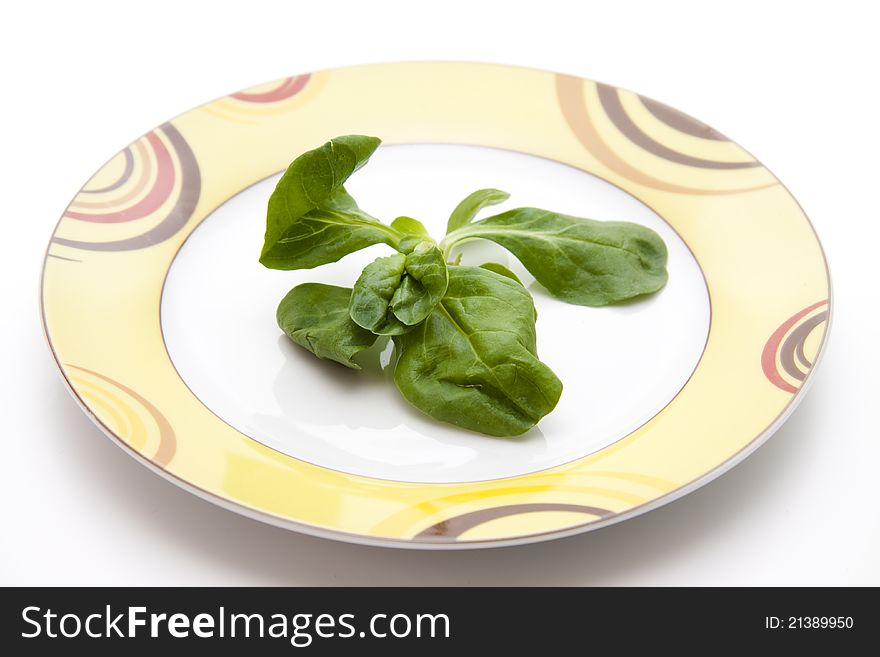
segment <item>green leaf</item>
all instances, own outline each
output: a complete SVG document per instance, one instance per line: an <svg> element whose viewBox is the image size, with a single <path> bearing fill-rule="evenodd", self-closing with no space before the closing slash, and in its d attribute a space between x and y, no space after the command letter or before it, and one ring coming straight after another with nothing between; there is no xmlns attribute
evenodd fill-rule
<svg viewBox="0 0 880 657"><path fill-rule="evenodd" d="M405 216L399 216L391 222L391 227L395 229L399 232L407 236L419 237L423 240L430 239L430 234L424 225L416 219Z"/></svg>
<svg viewBox="0 0 880 657"><path fill-rule="evenodd" d="M507 277L522 285L521 281L515 273L503 265L493 262L481 264L480 267Z"/></svg>
<svg viewBox="0 0 880 657"><path fill-rule="evenodd" d="M642 225L624 222L605 222L579 218L534 208L519 208L475 222L457 230L443 240L444 253L448 253L454 244L468 239L481 238L493 241L512 252L538 281L553 295L571 303L588 306L602 306L657 291L665 285L668 276L666 270L667 252L665 244L656 232Z"/></svg>
<svg viewBox="0 0 880 657"><path fill-rule="evenodd" d="M351 359L359 352L370 347L376 341L376 335L360 327L351 320L348 312L351 289L316 283L306 283L293 288L279 304L276 315L279 327L295 343L307 349L320 358L333 360L355 370L362 368Z"/></svg>
<svg viewBox="0 0 880 657"><path fill-rule="evenodd" d="M350 307L350 314L353 321L364 328L381 335L396 335L406 332L414 325L423 321L443 296L447 286L447 268L441 252L433 241L421 241L410 253L404 254L399 253L376 260L365 268L354 287Z"/></svg>
<svg viewBox="0 0 880 657"><path fill-rule="evenodd" d="M361 210L342 185L350 175L364 165L380 143L379 138L356 135L336 137L317 149L305 153L294 160L281 178L268 202L265 239L260 261L266 267L276 269L306 269L336 261L348 254L374 244L383 242L396 247L400 237L397 232Z"/></svg>
<svg viewBox="0 0 880 657"><path fill-rule="evenodd" d="M413 251L421 242L428 241L434 243L429 233L423 224L417 220L406 216L401 216L392 221L391 227L398 231L402 236L397 247L398 251L407 254Z"/></svg>
<svg viewBox="0 0 880 657"><path fill-rule="evenodd" d="M405 266L406 274L391 301L392 312L405 324L412 326L422 322L440 301L447 290L448 278L447 266L442 253L433 241L423 241L407 254Z"/></svg>
<svg viewBox="0 0 880 657"><path fill-rule="evenodd" d="M474 192L463 200L458 205L453 211L448 221L447 228L447 234L470 223L481 209L492 205L496 205L503 202L509 198L509 194L503 191L495 189L482 189Z"/></svg>
<svg viewBox="0 0 880 657"><path fill-rule="evenodd" d="M555 407L562 391L562 384L552 371L537 358L534 304L527 290L520 284L501 274L479 267L450 266L447 293L426 320L407 333L394 338L399 357L395 371L395 381L403 396L417 408L436 419L492 436L512 436L524 433Z"/></svg>
<svg viewBox="0 0 880 657"><path fill-rule="evenodd" d="M391 306L392 300L401 283L405 273L406 256L400 252L390 256L381 257L366 266L354 285L349 306L349 315L353 322L363 328L379 335L394 335L403 333L410 328L394 315Z"/></svg>

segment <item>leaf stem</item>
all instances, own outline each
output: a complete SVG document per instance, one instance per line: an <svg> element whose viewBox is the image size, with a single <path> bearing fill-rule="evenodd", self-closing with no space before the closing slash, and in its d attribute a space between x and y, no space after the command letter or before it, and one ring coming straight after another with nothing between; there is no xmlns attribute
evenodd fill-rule
<svg viewBox="0 0 880 657"><path fill-rule="evenodd" d="M441 241L439 245L444 259L449 262L449 257L454 247L461 242L465 241L471 237L468 233L467 228L463 227L447 234ZM449 263L453 265L458 263Z"/></svg>
<svg viewBox="0 0 880 657"><path fill-rule="evenodd" d="M388 244L398 251L399 249L401 241L404 236L403 234L386 224L380 223L380 230L389 236L389 240Z"/></svg>

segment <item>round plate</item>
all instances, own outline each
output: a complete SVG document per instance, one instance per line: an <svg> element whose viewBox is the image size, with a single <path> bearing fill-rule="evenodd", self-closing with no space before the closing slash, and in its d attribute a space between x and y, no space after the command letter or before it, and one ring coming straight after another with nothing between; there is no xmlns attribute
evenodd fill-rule
<svg viewBox="0 0 880 657"><path fill-rule="evenodd" d="M180 486L233 510L280 526L340 540L401 547L446 548L501 546L569 535L632 517L691 491L736 464L766 440L799 401L825 343L830 309L830 281L822 249L802 209L776 178L747 152L707 126L663 104L621 89L570 76L513 67L459 63L401 63L363 66L304 74L223 97L171 120L127 146L89 180L58 222L44 263L42 294L44 328L62 374L87 413L130 454ZM566 386L558 408L521 439L492 439L434 423L401 403L382 368L357 374L317 361L285 340L274 324L274 306L286 290L305 279L348 285L378 246L315 272L272 272L258 266L265 203L276 178L293 157L339 134L379 135L384 145L347 186L362 207L381 217L411 214L442 233L443 216L460 197L481 186L507 189L516 205L536 205L581 216L638 221L660 232L670 249L670 284L647 301L600 309L566 306L531 286L539 312L539 351ZM509 257L488 246L464 247L465 262Z"/></svg>

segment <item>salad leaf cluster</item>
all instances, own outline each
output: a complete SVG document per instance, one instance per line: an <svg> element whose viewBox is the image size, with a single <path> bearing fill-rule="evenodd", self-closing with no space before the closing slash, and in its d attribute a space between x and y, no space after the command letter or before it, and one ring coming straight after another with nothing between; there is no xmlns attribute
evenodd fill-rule
<svg viewBox="0 0 880 657"><path fill-rule="evenodd" d="M634 223L593 221L535 208L518 208L478 220L478 213L509 198L507 192L483 188L466 197L450 214L446 234L438 244L418 220L403 215L386 224L362 210L343 187L348 178L365 164L381 142L375 137L348 134L295 158L278 183L268 203L265 239L260 262L268 268L285 270L308 269L327 264L373 244L385 243L395 251L368 264L351 289L311 282L294 287L282 300L277 310L277 324L291 340L320 357L359 370L354 357L382 336L390 336L398 353L393 379L403 396L415 407L438 420L492 436L512 436L524 433L556 407L563 385L549 367L538 359L536 345L536 310L531 296L513 272L497 262L468 267L449 261L453 247L473 239L490 239L511 252L549 293L570 303L594 307L616 303L658 291L666 282L666 246L651 229Z"/></svg>

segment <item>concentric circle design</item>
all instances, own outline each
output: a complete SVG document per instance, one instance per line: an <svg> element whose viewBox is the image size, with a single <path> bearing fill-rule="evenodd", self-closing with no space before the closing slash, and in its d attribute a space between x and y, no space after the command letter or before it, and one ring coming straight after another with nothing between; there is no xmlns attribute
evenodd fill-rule
<svg viewBox="0 0 880 657"><path fill-rule="evenodd" d="M52 239L54 244L77 249L97 251L120 251L140 249L165 241L180 231L192 215L200 196L201 186L200 172L192 150L176 128L167 122L127 147L92 178L70 204ZM100 227L104 224L125 224L124 230L107 231ZM90 229L84 229L75 222L98 225ZM115 175L122 162L121 174ZM83 235L80 239L67 235Z"/></svg>
<svg viewBox="0 0 880 657"><path fill-rule="evenodd" d="M226 96L177 117L126 147L91 178L63 215L50 242L43 273L42 303L45 331L69 388L108 434L151 468L189 490L236 511L299 531L358 542L415 547L479 547L512 544L570 534L619 521L682 495L731 467L763 442L800 400L825 345L831 300L828 272L821 247L803 211L779 181L747 152L711 128L659 102L604 84L548 72L489 65L421 62L363 66L295 76ZM532 474L482 482L439 484L397 482L346 474L300 461L261 445L218 419L181 381L165 350L159 316L163 282L177 251L202 220L236 193L284 168L294 156L339 134L376 134L387 143L469 144L517 151L574 166L620 187L660 214L686 242L703 270L711 301L711 328L701 361L680 393L648 422L614 444L577 461Z"/></svg>
<svg viewBox="0 0 880 657"><path fill-rule="evenodd" d="M784 321L772 334L765 345L761 358L762 367L768 380L782 390L795 394L814 364L819 344L818 338L808 346L811 336L815 333L820 334L824 332L818 329L828 321L828 300L823 300L802 309Z"/></svg>
<svg viewBox="0 0 880 657"><path fill-rule="evenodd" d="M231 94L230 98L253 103L274 103L286 100L291 98L304 89L310 78L310 74L306 74L287 78L274 85L268 90L256 91L258 90L245 91Z"/></svg>
<svg viewBox="0 0 880 657"><path fill-rule="evenodd" d="M639 95L639 100L653 117L675 131L699 138L720 141L729 141L726 137L709 126L682 112L650 98ZM604 88L608 85L596 85ZM621 90L615 90L618 94Z"/></svg>
<svg viewBox="0 0 880 657"><path fill-rule="evenodd" d="M70 379L80 392L82 398L90 408L101 409L102 422L106 422L107 429L141 453L149 454L152 462L161 467L167 466L174 456L176 448L176 437L173 429L165 417L154 405L132 389L102 374L69 363L66 367L71 373Z"/></svg>
<svg viewBox="0 0 880 657"><path fill-rule="evenodd" d="M762 166L755 159L728 161L698 157L669 146L652 136L635 121L625 108L621 91L606 84L596 84L596 90L602 107L606 115L620 132L635 144L658 157L671 162L704 169L746 169ZM655 103L646 103L644 97L638 96L639 101L647 107L653 106L652 116L656 117L659 105ZM726 140L718 133L711 133L710 138L717 141ZM698 131L690 130L685 133L693 135ZM696 125L695 120L688 125ZM672 127L669 121L664 121L668 125Z"/></svg>
<svg viewBox="0 0 880 657"><path fill-rule="evenodd" d="M302 74L255 87L226 96L206 105L202 109L216 117L235 123L246 125L255 125L267 117L290 111L308 100L311 94L320 90L322 79L319 74Z"/></svg>
<svg viewBox="0 0 880 657"><path fill-rule="evenodd" d="M615 515L618 509L647 503L659 494L668 493L677 487L675 482L631 473L596 470L588 474L547 472L534 474L522 485L510 479L481 483L478 489L450 494L439 487L437 496L415 508L408 508L386 518L372 530L377 534L397 532L413 536L416 541L441 544L467 540L474 530L500 520L511 524L521 516L526 517L530 533L545 533L555 531L560 520L567 521L566 517L560 518L559 513L579 515L578 522L584 525L595 523ZM581 503L584 498L590 498L592 506Z"/></svg>
<svg viewBox="0 0 880 657"><path fill-rule="evenodd" d="M639 95L599 83L585 84L581 79L560 75L557 79L557 93L565 118L579 141L615 173L634 183L659 190L695 195L731 194L756 190L778 185L778 181L751 156L717 132L702 126L698 121ZM610 138L619 134L629 143L626 148L612 148ZM726 171L726 175L704 175Z"/></svg>
<svg viewBox="0 0 880 657"><path fill-rule="evenodd" d="M494 507L466 513L437 523L416 535L416 539L430 539L436 537L441 537L451 540L458 540L469 531L495 520L529 514L545 514L563 512L579 514L602 518L613 514L610 510L574 504L554 503L528 503L515 505Z"/></svg>

